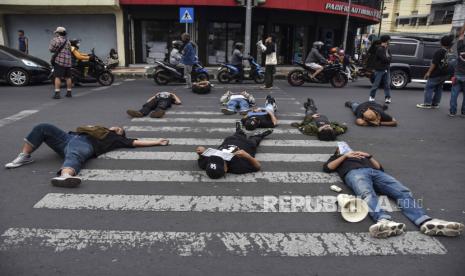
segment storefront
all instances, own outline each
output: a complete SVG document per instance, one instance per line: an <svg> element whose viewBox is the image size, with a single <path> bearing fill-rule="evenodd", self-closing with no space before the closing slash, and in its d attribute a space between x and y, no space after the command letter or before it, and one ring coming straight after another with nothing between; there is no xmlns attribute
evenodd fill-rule
<svg viewBox="0 0 465 276"><path fill-rule="evenodd" d="M244 42L245 24L245 9L237 5L235 0L200 1L180 0L120 0L125 20L125 33L127 53L127 59L131 64L150 63L167 58L172 40L177 40L185 30L185 25L179 22L179 6L193 6L195 10L195 23L189 25L189 32L197 48L199 59L203 64L212 65L229 62L235 42ZM266 35L272 33L276 35L278 48L278 63L284 65L303 60L310 49L313 42L320 39L329 46L342 44L342 40L345 21L344 2L299 0L301 5L297 6L290 1L268 0L266 4L253 9L252 37L251 53L261 64L264 60L257 50L255 43ZM372 24L378 19L379 13L375 9L354 5L352 9L352 16L349 28L349 42L353 40L357 28ZM348 51L353 47L353 43L348 43Z"/></svg>

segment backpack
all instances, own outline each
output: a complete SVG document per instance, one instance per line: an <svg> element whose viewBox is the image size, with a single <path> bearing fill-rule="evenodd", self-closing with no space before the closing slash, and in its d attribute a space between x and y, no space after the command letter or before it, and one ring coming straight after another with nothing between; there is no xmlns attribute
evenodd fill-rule
<svg viewBox="0 0 465 276"><path fill-rule="evenodd" d="M211 85L208 81L208 83L204 85L200 85L196 83L195 82L192 86L192 89L193 93L200 94L207 94L211 92Z"/></svg>

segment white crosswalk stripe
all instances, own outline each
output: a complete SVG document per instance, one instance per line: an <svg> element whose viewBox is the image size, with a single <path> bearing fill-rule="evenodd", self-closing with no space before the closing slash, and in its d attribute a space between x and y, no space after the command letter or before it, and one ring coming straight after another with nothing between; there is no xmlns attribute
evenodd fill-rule
<svg viewBox="0 0 465 276"><path fill-rule="evenodd" d="M337 142L327 142L316 140L275 140L266 138L260 142L260 147L329 147L334 148L337 146ZM199 138L165 138L170 140L170 145L190 145L195 146L199 145L210 146L218 146L222 144L223 139ZM138 139L145 140L158 140L155 138L142 137Z"/></svg>
<svg viewBox="0 0 465 276"><path fill-rule="evenodd" d="M235 128L229 128L207 127L182 127L164 126L160 127L146 126L124 126L124 130L131 132L164 132L187 133L226 133L231 134L235 132ZM294 129L278 129L273 129L273 134L301 134L300 130Z"/></svg>
<svg viewBox="0 0 465 276"><path fill-rule="evenodd" d="M147 117L142 117L144 118L135 118L130 121L135 122L139 122L162 123L211 123L209 124L218 123L230 123L232 124L239 120L237 119L239 118L161 118L159 119ZM300 120L295 119L297 120L278 120L279 125L289 125L292 123L296 122L300 122Z"/></svg>
<svg viewBox="0 0 465 276"><path fill-rule="evenodd" d="M198 154L194 152L169 152L141 151L113 151L100 156L99 155L99 159L113 159L150 160L173 160L192 161L198 159ZM259 161L270 162L324 162L328 160L331 155L329 154L297 154L263 153L259 153L255 156Z"/></svg>
<svg viewBox="0 0 465 276"><path fill-rule="evenodd" d="M176 109L178 110L170 110L168 111L166 116L175 115L216 115L225 116L224 114L219 111L215 112L209 111L185 111L179 110L180 108ZM303 118L304 114L305 113L277 113L276 115L279 117L298 117Z"/></svg>

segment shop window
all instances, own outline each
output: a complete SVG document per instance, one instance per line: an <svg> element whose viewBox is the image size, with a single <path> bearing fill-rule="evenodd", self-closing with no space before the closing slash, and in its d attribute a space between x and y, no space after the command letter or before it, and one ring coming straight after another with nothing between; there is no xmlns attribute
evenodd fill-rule
<svg viewBox="0 0 465 276"><path fill-rule="evenodd" d="M241 23L212 22L210 22L208 28L207 63L212 65L216 64L225 63L229 62L231 58L232 52L234 48L234 44L238 42L244 42L244 37Z"/></svg>
<svg viewBox="0 0 465 276"><path fill-rule="evenodd" d="M416 51L417 47L417 44L401 44L391 43L389 47L392 54L393 55L411 56L415 56Z"/></svg>
<svg viewBox="0 0 465 276"><path fill-rule="evenodd" d="M292 63L297 62L304 62L305 54L304 49L305 51L304 43L305 31L305 27L301 26L296 26L295 29L293 52Z"/></svg>
<svg viewBox="0 0 465 276"><path fill-rule="evenodd" d="M142 56L143 62L147 63L152 64L156 61L161 61L165 60L168 56L168 51L171 46L171 42L174 40L180 40L180 36L184 31L184 25L180 24L176 21L141 21L142 45Z"/></svg>

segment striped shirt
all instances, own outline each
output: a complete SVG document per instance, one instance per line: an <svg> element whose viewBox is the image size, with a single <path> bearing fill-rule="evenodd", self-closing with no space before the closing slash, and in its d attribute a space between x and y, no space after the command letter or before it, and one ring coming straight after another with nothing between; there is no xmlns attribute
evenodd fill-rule
<svg viewBox="0 0 465 276"><path fill-rule="evenodd" d="M50 43L49 50L53 53L57 52L64 42L66 44L60 51L55 59L55 63L60 66L65 67L70 67L72 66L71 55L71 45L69 41L63 36L57 36L52 39Z"/></svg>

